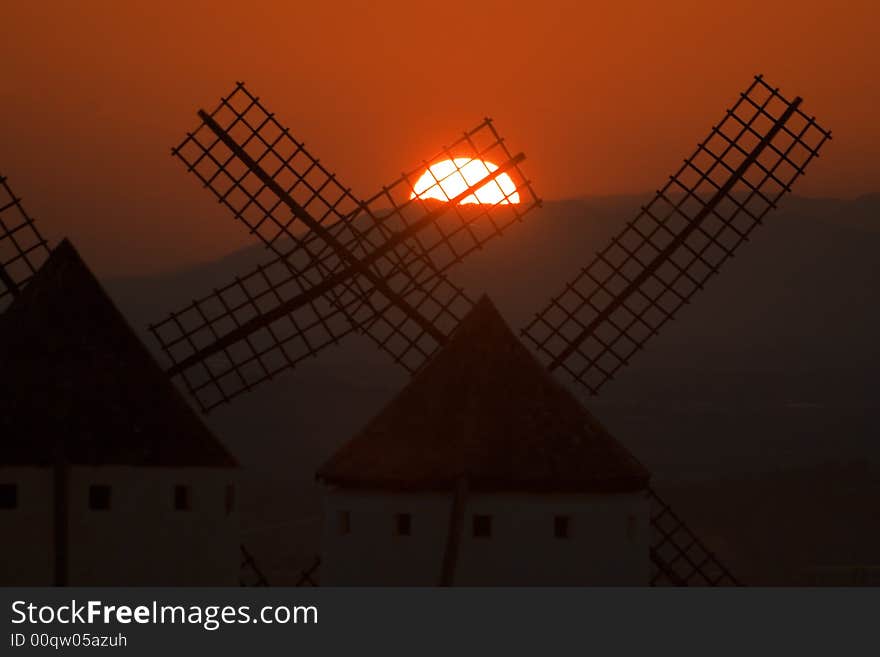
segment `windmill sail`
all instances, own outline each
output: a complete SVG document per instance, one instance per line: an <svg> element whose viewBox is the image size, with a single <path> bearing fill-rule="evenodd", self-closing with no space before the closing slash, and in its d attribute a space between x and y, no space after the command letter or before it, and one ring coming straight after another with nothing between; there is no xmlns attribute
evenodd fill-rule
<svg viewBox="0 0 880 657"><path fill-rule="evenodd" d="M690 300L723 265L791 188L831 135L801 110L802 99L788 100L758 75L720 122L641 212L523 329L524 338L547 360L549 370L563 369L594 395ZM650 554L655 568L652 585L737 585L735 577L653 490L651 523L655 537Z"/></svg>
<svg viewBox="0 0 880 657"><path fill-rule="evenodd" d="M265 587L270 585L268 580L258 565L252 554L248 551L244 544L240 544L240 550L241 556L239 582L241 586Z"/></svg>
<svg viewBox="0 0 880 657"><path fill-rule="evenodd" d="M649 492L652 505L650 522L654 537L651 546L650 555L654 568L651 581L651 586L739 586L740 582L731 573L672 509L652 488Z"/></svg>
<svg viewBox="0 0 880 657"><path fill-rule="evenodd" d="M216 197L274 253L272 261L195 301L150 328L173 363L168 373L180 376L205 411L248 390L356 330L364 332L409 371L415 371L446 338L472 304L462 290L449 282L444 273L468 254L501 233L539 203L518 165L524 156L511 154L488 118L428 162L480 160L498 164L477 181L462 174L462 164L434 180L438 186L456 175L468 184L450 195L447 203L414 196L413 192L419 174L426 170L429 162L409 171L366 201L359 200L297 142L241 83L211 113L199 112L202 124L173 151ZM494 184L501 194L495 204L463 205L458 203ZM512 181L512 188L501 188L501 175Z"/></svg>
<svg viewBox="0 0 880 657"><path fill-rule="evenodd" d="M790 102L758 75L720 122L649 203L524 329L523 335L548 361L551 370L563 369L595 395L706 283L735 252L804 172L831 135L802 111L800 97Z"/></svg>
<svg viewBox="0 0 880 657"><path fill-rule="evenodd" d="M40 267L50 253L46 240L40 234L35 224L9 186L5 177L0 176L0 311L2 311L12 298L18 296L23 288Z"/></svg>

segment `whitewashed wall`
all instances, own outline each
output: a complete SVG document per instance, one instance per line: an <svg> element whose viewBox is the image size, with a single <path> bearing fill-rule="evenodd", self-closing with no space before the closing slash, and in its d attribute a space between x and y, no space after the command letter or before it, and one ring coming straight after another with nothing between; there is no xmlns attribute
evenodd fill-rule
<svg viewBox="0 0 880 657"><path fill-rule="evenodd" d="M455 585L648 585L650 577L649 540L649 503L644 493L609 495L511 493L507 494L470 494L466 508ZM321 585L436 585L439 580L450 514L451 494L397 494L329 489L325 498L321 575ZM492 515L492 538L477 538L472 535L472 519L475 514ZM396 513L412 513L412 535L394 536ZM570 539L554 537L554 517L558 515L570 515ZM351 534L341 535L338 530L339 511L350 511Z"/></svg>
<svg viewBox="0 0 880 657"><path fill-rule="evenodd" d="M53 571L54 565L52 495L53 470L49 468L23 467L0 467L0 484L17 484L18 507L13 510L0 509L0 586L24 585L49 586L54 583Z"/></svg>
<svg viewBox="0 0 880 657"><path fill-rule="evenodd" d="M75 466L69 470L69 584L74 585L237 585L240 559L239 494L236 470L226 468L139 468L120 466L93 467ZM0 471L0 483L18 483L18 509L0 511L0 584L52 584L54 563L52 469L2 467ZM89 506L89 488L93 483L111 486L111 505L109 510L92 510ZM190 486L191 508L187 512L174 509L174 487L179 484ZM235 485L235 502L231 514L226 512L226 487L229 483Z"/></svg>

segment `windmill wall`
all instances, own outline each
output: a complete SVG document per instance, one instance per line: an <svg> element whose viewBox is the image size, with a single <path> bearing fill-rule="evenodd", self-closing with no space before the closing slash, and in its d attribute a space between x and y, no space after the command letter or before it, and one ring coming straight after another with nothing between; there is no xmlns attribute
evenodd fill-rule
<svg viewBox="0 0 880 657"><path fill-rule="evenodd" d="M52 495L53 477L53 468L16 466L18 467L0 467L0 485L16 485L16 508L0 508L0 539L2 546L0 565L0 586L29 585L52 585L54 568Z"/></svg>
<svg viewBox="0 0 880 657"><path fill-rule="evenodd" d="M238 585L239 572L239 523L236 470L227 468L189 467L177 468L122 466L70 466L68 472L68 584L77 585ZM53 467L0 467L0 484L17 485L16 507L0 509L0 533L3 543L0 565L0 585L52 585L55 571L54 498ZM91 509L90 488L94 485L110 487L109 509ZM175 487L188 486L188 509L175 509Z"/></svg>
<svg viewBox="0 0 880 657"><path fill-rule="evenodd" d="M643 492L604 495L594 494L513 493L471 494L467 501L454 581L454 585L648 585L650 578L648 501ZM449 525L452 495L443 493L395 493L337 488L328 490L325 500L321 576L321 585L436 585L439 581ZM491 516L491 537L474 537L473 516ZM569 537L555 537L554 517L569 517ZM396 514L410 514L410 535L397 535ZM348 533L342 532L343 514L348 514Z"/></svg>

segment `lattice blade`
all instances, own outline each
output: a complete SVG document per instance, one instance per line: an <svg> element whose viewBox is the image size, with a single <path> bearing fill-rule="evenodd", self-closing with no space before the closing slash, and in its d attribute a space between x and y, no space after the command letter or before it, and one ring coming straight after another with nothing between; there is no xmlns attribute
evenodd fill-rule
<svg viewBox="0 0 880 657"><path fill-rule="evenodd" d="M648 205L595 258L523 331L523 335L549 362L550 369L562 368L595 394L712 278L791 188L831 135L800 110L801 99L790 102L758 76L716 127Z"/></svg>
<svg viewBox="0 0 880 657"><path fill-rule="evenodd" d="M342 339L357 326L369 326L371 336L406 369L414 372L441 344L402 313L396 303L364 281L356 287L357 275L345 270L329 278L307 254L294 250L192 303L150 328L173 364L168 374L180 374L204 411L212 409ZM382 270L378 271L391 288L396 290L445 337L449 336L473 304L461 289L450 283L445 274L423 266L417 279ZM360 290L370 289L366 303ZM299 256L308 263L300 267ZM424 261L411 255L419 265Z"/></svg>
<svg viewBox="0 0 880 657"><path fill-rule="evenodd" d="M498 165L513 158L490 119L483 121L432 158L405 174L365 202L356 198L275 117L241 82L211 113L200 112L201 124L172 151L237 219L271 248L287 240L303 240L303 246L326 247L319 238L301 225L263 177L245 164L243 157L251 160L287 195L323 226L335 226L335 234L350 249L363 241L365 249L374 247L392 231L398 231L426 213L426 201L410 197L429 163L463 160L448 170L432 170L420 192L420 197L446 199L444 193L452 183L471 183L489 171L470 160L482 160ZM518 200L521 211L487 219L484 226L476 224L473 212L458 216L459 221L422 234L417 243L425 243L421 252L435 269L444 270L449 260L457 261L487 240L486 233L499 233L539 201L517 165L506 173L520 184L507 180L490 183L475 193L481 202L493 196ZM286 246L276 251L279 255L290 247ZM478 199L468 198L463 207Z"/></svg>
<svg viewBox="0 0 880 657"><path fill-rule="evenodd" d="M655 491L650 490L651 506L651 527L654 533L651 549L651 558L654 565L651 582L651 586L739 586L740 584L730 572L659 496Z"/></svg>
<svg viewBox="0 0 880 657"><path fill-rule="evenodd" d="M442 171L425 163L405 174L366 202L359 201L317 159L313 157L241 82L211 113L200 111L201 124L172 151L233 214L279 256L290 252L293 242L298 270L314 261L325 277L338 271L352 260L344 254L364 257L397 231L401 231L431 211L423 197L447 199L451 187L473 183L499 163L511 161L512 156L489 118L437 154L430 162L452 164ZM516 221L539 201L517 166L486 185L464 202L485 201L494 194L499 200L498 206L511 205L514 212L476 213L453 207L455 219L436 224L416 239L403 242L375 263L381 279L390 276L415 278L408 287L416 289L421 269L428 268L440 273ZM431 325L398 299L397 307L422 333L431 331ZM292 203L297 205L315 225L312 230L295 221ZM374 322L367 331L384 348L388 343ZM412 191L421 183L419 198ZM432 299L442 306L442 299Z"/></svg>
<svg viewBox="0 0 880 657"><path fill-rule="evenodd" d="M338 217L301 236L287 231L284 239L265 240L278 256L269 264L177 312L151 328L173 363L170 374L184 374L185 382L205 411L215 407L341 339L355 328L364 331L410 373L418 369L445 340L472 305L462 290L449 282L444 271L518 221L539 202L517 166L523 156L510 156L500 137L487 119L432 160L452 157L458 163L432 180L438 185L447 184L448 203L414 196L415 177L427 164L403 175L348 216ZM263 172L259 177L273 194L284 195ZM495 203L470 204L471 196L484 201L495 185ZM475 173L468 163L499 160ZM241 156L253 172L256 156ZM461 189L448 185L460 176ZM288 230L273 214L274 225ZM219 165L213 180L225 174Z"/></svg>
<svg viewBox="0 0 880 657"><path fill-rule="evenodd" d="M150 328L173 365L168 374L181 374L186 386L204 411L208 411L280 373L345 336L354 329L344 309L354 303L351 292L341 287L335 291L340 299L331 303L328 295L309 296L309 278L294 274L284 258L276 258L270 262L193 302ZM255 326L254 321L292 299L302 299L296 308L271 321ZM220 344L224 337L247 326L242 338Z"/></svg>
<svg viewBox="0 0 880 657"><path fill-rule="evenodd" d="M524 215L541 203L519 165L521 158L512 154L490 119L485 120L435 155L402 175L363 203L363 211L371 218L357 229L363 234L371 223L383 237L405 232L431 214L443 213L443 219L433 221L407 242L411 253L424 258L424 266L442 273L521 220Z"/></svg>
<svg viewBox="0 0 880 657"><path fill-rule="evenodd" d="M50 252L47 242L40 234L34 222L24 209L19 198L15 196L4 177L0 176L0 312L15 297L42 265Z"/></svg>
<svg viewBox="0 0 880 657"><path fill-rule="evenodd" d="M343 220L357 209L361 203L305 148L303 143L295 139L242 83L238 83L211 113L200 112L201 123L172 152L215 196L226 208L268 247L305 236L308 232L279 197L214 130L218 129L227 136L299 205L321 224L328 226Z"/></svg>
<svg viewBox="0 0 880 657"><path fill-rule="evenodd" d="M363 324L355 322L354 317L364 317L361 307L352 308L348 318L407 369L414 372L434 349L416 348L420 342L440 343L449 330L440 327L441 337L426 329L425 321L433 329L439 323L453 328L470 306L463 294L445 280L444 272L503 232L540 203L519 168L517 156L512 156L488 118L428 161L451 163L447 170L434 172L426 163L399 177L361 205L353 214L334 223L327 231L344 249L360 260L371 261L371 269L378 279L389 282L390 291L399 292L396 300L384 290L379 290L390 304L375 300L372 283L358 287L370 309ZM336 275L348 265L332 249L321 246L322 236L311 231L284 256L295 262L298 272L313 266L325 277ZM461 202L443 202L424 196L451 198L457 193ZM387 250L383 245L401 235L410 235ZM493 164L483 166L483 162L498 162L503 169L496 170ZM413 193L422 182L419 196ZM381 257L372 257L376 251L382 251ZM476 188L474 194L462 190ZM401 307L404 300L410 308Z"/></svg>
<svg viewBox="0 0 880 657"><path fill-rule="evenodd" d="M204 411L208 411L286 370L347 336L358 323L365 323L379 314L389 327L388 348L395 347L407 325L395 326L394 303L374 290L367 304L351 279L329 288L314 267L303 276L292 274L287 259L277 258L267 264L177 311L150 329L173 364L168 374L182 374L186 386ZM446 336L471 303L460 290L442 278L436 281L430 295L408 294L407 298L417 310L431 319ZM419 333L419 339L406 346L404 356L408 360L426 360L439 343ZM435 306L431 300L441 296L447 300L442 308Z"/></svg>
<svg viewBox="0 0 880 657"><path fill-rule="evenodd" d="M269 586L269 583L250 552L246 548L242 543L240 549L241 556L239 582L242 587L247 586L262 587Z"/></svg>
<svg viewBox="0 0 880 657"><path fill-rule="evenodd" d="M318 554L313 561L310 566L302 571L299 578L296 583L296 587L302 587L309 586L314 587L319 586L319 571L321 563L321 559Z"/></svg>
<svg viewBox="0 0 880 657"><path fill-rule="evenodd" d="M401 176L362 204L367 227L356 226L357 232L364 235L372 225L384 240L410 231L420 225L424 226L395 251L393 262L384 264L384 271L390 272L389 265L409 272L410 282L402 288L402 295L426 295L430 303L443 307L449 300L430 291L436 286L445 287L443 275L453 266L523 219L528 212L540 205L540 201L519 166L517 157L512 155L491 121L487 119L433 157ZM376 313L364 329L378 344L412 372L422 365L423 360L407 362L405 350L407 345L419 340L424 331L410 322L408 328L386 313ZM401 327L393 332L400 349L390 348L387 338L392 327ZM479 182L496 176L495 166L501 166L504 172L481 186ZM466 188L476 187L474 194L462 190ZM390 313L399 315L398 309L389 309ZM434 219L426 223L424 218L433 215ZM464 315L458 313L454 325Z"/></svg>
<svg viewBox="0 0 880 657"><path fill-rule="evenodd" d="M294 244L307 256L306 264L316 260L321 267L328 259L331 267L342 263L348 254L327 238L308 240L334 224L342 225L360 204L304 146L292 136L242 83L238 83L232 92L222 99L213 112L198 111L202 123L171 152L186 165L226 208L279 257L289 252ZM300 271L293 264L292 274Z"/></svg>

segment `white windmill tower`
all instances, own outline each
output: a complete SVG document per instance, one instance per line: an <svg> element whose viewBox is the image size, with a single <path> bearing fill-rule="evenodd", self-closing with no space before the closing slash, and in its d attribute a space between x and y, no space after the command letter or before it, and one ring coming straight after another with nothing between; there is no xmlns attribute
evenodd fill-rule
<svg viewBox="0 0 880 657"><path fill-rule="evenodd" d="M2 180L0 207L0 298L12 299L0 318L0 542L0 584L9 585L236 585L239 580L239 530L236 497L237 463L190 408L147 351L69 241L65 240L50 251L16 197Z"/></svg>

